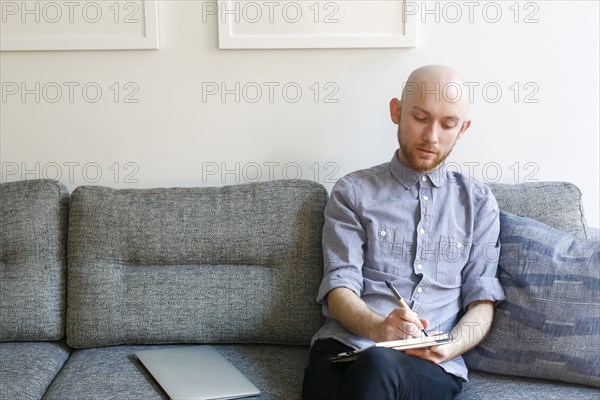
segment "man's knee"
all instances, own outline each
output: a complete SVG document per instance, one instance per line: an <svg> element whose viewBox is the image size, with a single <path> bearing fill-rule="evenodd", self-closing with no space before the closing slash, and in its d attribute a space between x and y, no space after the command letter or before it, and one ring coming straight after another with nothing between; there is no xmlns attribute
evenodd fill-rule
<svg viewBox="0 0 600 400"><path fill-rule="evenodd" d="M403 365L403 360L406 355L398 351L392 349L380 348L375 347L361 353L349 368L345 377L345 381L337 398L342 399L399 399L406 390L406 374Z"/></svg>
<svg viewBox="0 0 600 400"><path fill-rule="evenodd" d="M387 348L379 347L373 347L359 355L357 360L366 363L373 364L377 366L380 365L384 367L394 366L403 364L407 361L409 356L401 351Z"/></svg>
<svg viewBox="0 0 600 400"><path fill-rule="evenodd" d="M302 392L302 398L308 400L331 400L335 395L343 379L344 373L348 365L345 363L331 363L326 357L322 357L313 361L305 370Z"/></svg>
<svg viewBox="0 0 600 400"><path fill-rule="evenodd" d="M356 367L364 370L375 376L386 379L391 379L398 385L405 377L404 367L406 366L406 358L411 356L409 356L400 351L386 348L375 347L359 355L356 361Z"/></svg>

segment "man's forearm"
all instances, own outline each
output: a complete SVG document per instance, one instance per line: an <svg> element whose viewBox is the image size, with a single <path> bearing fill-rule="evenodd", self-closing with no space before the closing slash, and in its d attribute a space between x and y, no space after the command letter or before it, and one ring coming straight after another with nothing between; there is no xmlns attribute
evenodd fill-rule
<svg viewBox="0 0 600 400"><path fill-rule="evenodd" d="M491 327L494 309L492 301L478 301L470 304L468 310L451 332L453 336L457 340L445 345L439 345L426 348L407 350L406 353L426 359L436 364L451 360L473 348L484 339Z"/></svg>
<svg viewBox="0 0 600 400"><path fill-rule="evenodd" d="M463 354L475 347L482 341L490 330L493 319L494 311L493 302L489 301L481 301L470 304L468 310L451 332L454 338L459 339L452 344L452 348L453 358Z"/></svg>
<svg viewBox="0 0 600 400"><path fill-rule="evenodd" d="M371 310L352 290L345 288L337 288L330 291L327 297L328 307L331 316L351 332L362 337L368 338L375 341L378 341L376 326L380 325L385 319Z"/></svg>
<svg viewBox="0 0 600 400"><path fill-rule="evenodd" d="M331 316L351 332L359 336L370 339L376 342L391 340L397 340L415 336L420 334L421 329L429 323L427 321L418 319L416 314L409 309L402 307L396 308L385 317L378 314L371 310L363 300L351 290L346 288L337 288L328 293L328 306Z"/></svg>

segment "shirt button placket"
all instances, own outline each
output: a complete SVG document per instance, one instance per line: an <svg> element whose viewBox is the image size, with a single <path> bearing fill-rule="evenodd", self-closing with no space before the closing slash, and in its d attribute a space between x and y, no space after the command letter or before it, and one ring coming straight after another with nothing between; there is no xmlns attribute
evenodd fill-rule
<svg viewBox="0 0 600 400"><path fill-rule="evenodd" d="M417 251L416 268L415 272L419 274L423 273L424 266L426 262L422 253L422 244L427 246L428 239L431 222L431 209L432 201L431 187L427 176L423 176L419 185L419 201L421 213L421 220L417 227L417 235L418 239L417 242L418 246Z"/></svg>
<svg viewBox="0 0 600 400"><path fill-rule="evenodd" d="M419 201L421 213L421 220L417 226L417 258L415 264L415 274L425 274L427 261L423 255L423 247L428 248L431 227L432 207L432 195L431 184L427 176L423 176L419 184ZM413 305L419 310L420 298L424 290L424 289L420 282L416 289L413 298L414 300Z"/></svg>

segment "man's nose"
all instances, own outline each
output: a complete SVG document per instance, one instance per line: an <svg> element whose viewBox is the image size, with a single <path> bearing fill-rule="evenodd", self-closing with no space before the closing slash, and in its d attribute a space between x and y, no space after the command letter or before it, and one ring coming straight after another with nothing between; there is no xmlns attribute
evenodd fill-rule
<svg viewBox="0 0 600 400"><path fill-rule="evenodd" d="M435 144L438 142L439 138L439 126L435 123L430 123L424 130L422 136L422 140L425 142Z"/></svg>

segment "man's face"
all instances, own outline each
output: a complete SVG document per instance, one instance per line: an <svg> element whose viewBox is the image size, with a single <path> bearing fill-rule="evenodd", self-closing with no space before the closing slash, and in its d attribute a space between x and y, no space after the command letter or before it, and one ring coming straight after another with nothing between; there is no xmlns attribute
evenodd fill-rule
<svg viewBox="0 0 600 400"><path fill-rule="evenodd" d="M398 99L394 99L389 103L393 121L398 125L399 159L402 163L419 172L431 171L441 164L451 152L456 142L470 125L470 121L465 121L466 108L459 102L450 102L432 95L423 96L418 93L407 97L402 104Z"/></svg>

